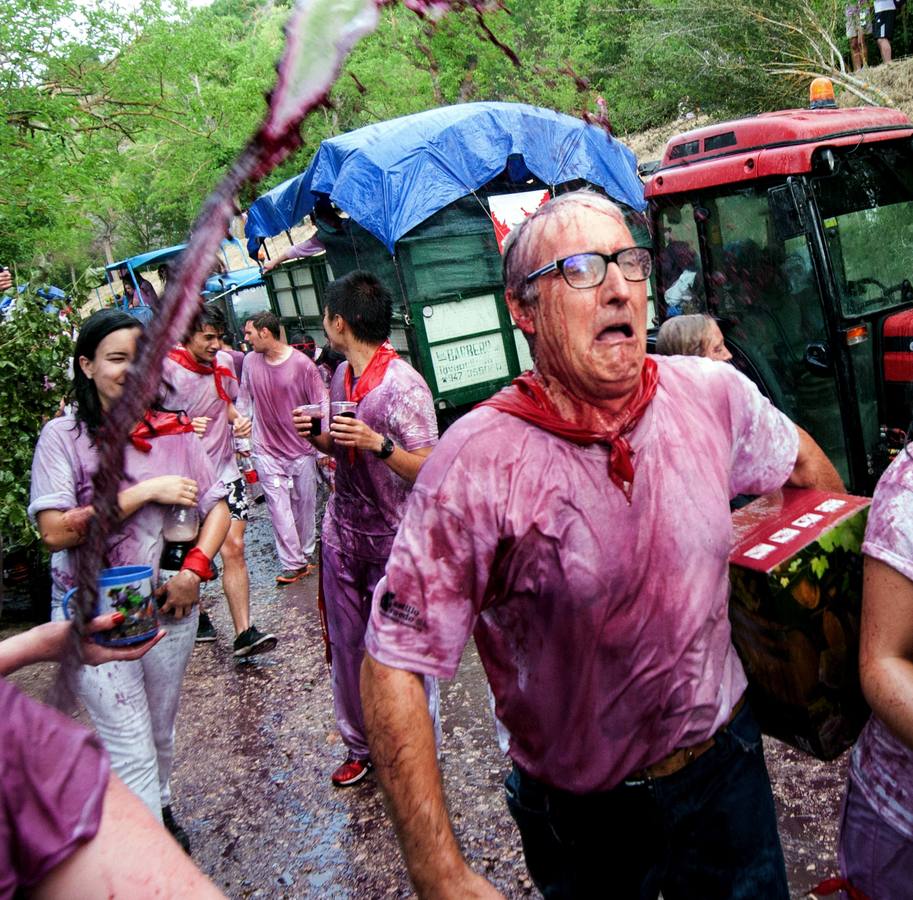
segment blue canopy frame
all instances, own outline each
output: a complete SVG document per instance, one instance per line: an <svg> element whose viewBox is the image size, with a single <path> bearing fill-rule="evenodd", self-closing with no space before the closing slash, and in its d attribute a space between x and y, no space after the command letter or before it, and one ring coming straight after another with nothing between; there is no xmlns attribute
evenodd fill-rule
<svg viewBox="0 0 913 900"><path fill-rule="evenodd" d="M480 102L439 108L379 123L323 141L306 171L266 192L249 208L245 232L253 256L259 240L289 230L312 211L318 196L324 196L382 242L393 255L395 242L417 225L452 202L477 190L503 171L510 157L521 157L528 172L550 187L580 178L601 187L612 198L640 211L646 206L633 152L600 128L570 116L547 109L506 102Z"/></svg>
<svg viewBox="0 0 913 900"><path fill-rule="evenodd" d="M187 246L186 242L140 254L106 265L105 270L107 281L114 292L113 273L125 270L133 284L139 298L142 299L137 272L162 264L178 256ZM223 274L210 276L205 283L202 293L206 295L229 293L240 287L249 287L263 284L262 273L258 265L235 270L228 270ZM236 245L243 254L243 246L235 236L222 240L221 251L227 268L229 261L225 248L229 244ZM150 308L145 304L141 303L132 309L137 316L147 322L152 313L141 312ZM125 297L123 303L124 309L130 313Z"/></svg>

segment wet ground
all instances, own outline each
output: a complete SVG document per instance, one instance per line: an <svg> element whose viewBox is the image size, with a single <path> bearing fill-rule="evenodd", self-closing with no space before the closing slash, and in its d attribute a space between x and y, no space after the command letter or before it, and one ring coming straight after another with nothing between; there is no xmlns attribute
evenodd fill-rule
<svg viewBox="0 0 913 900"><path fill-rule="evenodd" d="M374 777L350 789L333 789L328 776L345 755L333 718L328 674L316 605L316 575L289 587L275 588L273 578L278 569L265 507L258 506L249 532L248 559L252 573L252 614L256 624L281 636L277 650L238 664L231 655L231 628L226 605L217 591L210 590L209 610L220 635L216 643L197 645L187 673L177 728L176 767L173 780L174 811L191 836L195 861L232 898L391 898L412 896ZM502 782L509 768L498 749L488 705L483 673L473 648L468 649L455 681L441 685L444 738L441 761L449 805L460 843L473 868L485 873L508 898L538 896L526 875L516 831L503 801ZM837 824L846 760L823 764L770 739L766 747L793 897L801 897L834 869ZM50 678L50 667L34 667L13 677L31 694L40 697Z"/></svg>

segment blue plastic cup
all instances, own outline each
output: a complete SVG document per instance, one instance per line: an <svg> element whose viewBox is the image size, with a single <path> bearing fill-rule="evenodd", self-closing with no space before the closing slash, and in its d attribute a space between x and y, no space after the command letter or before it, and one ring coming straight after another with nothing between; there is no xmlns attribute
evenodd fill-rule
<svg viewBox="0 0 913 900"><path fill-rule="evenodd" d="M96 616L118 611L124 615L124 621L110 630L93 634L93 640L98 644L115 647L133 645L150 639L156 635L159 629L156 604L154 600L152 581L153 571L150 566L120 566L102 570L99 574L95 605L93 612ZM62 604L64 614L67 619L71 618L69 602L77 589L73 588L65 594Z"/></svg>

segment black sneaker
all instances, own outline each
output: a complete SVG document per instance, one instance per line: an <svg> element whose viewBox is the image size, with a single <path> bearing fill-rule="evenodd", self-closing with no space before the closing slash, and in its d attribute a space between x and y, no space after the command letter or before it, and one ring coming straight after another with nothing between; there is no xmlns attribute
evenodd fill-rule
<svg viewBox="0 0 913 900"><path fill-rule="evenodd" d="M234 657L243 657L269 651L275 648L278 641L274 635L262 633L253 625L237 636L234 642Z"/></svg>
<svg viewBox="0 0 913 900"><path fill-rule="evenodd" d="M200 612L197 633L195 638L196 642L212 642L216 640L216 632L210 618L206 612Z"/></svg>
<svg viewBox="0 0 913 900"><path fill-rule="evenodd" d="M186 853L191 856L190 842L186 832L174 819L170 805L162 808L162 817L164 826Z"/></svg>

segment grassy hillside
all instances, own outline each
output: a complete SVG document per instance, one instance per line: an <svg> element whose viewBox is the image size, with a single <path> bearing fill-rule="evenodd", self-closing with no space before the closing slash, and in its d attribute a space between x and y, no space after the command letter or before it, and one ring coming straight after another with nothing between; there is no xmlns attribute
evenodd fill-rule
<svg viewBox="0 0 913 900"><path fill-rule="evenodd" d="M863 70L857 78L858 87L861 93L879 99L882 105L897 107L913 121L913 56L889 64L870 67ZM712 123L714 119L704 114L675 120L661 126L641 132L616 135L620 140L634 151L640 163L661 158L667 142L673 136L685 131ZM837 88L838 106L849 108L863 105L858 95L846 89Z"/></svg>

